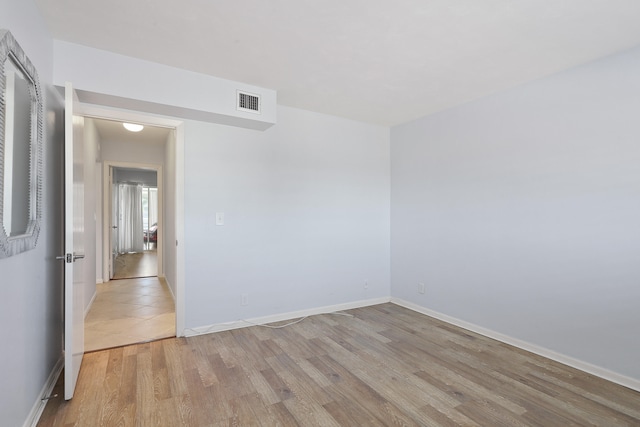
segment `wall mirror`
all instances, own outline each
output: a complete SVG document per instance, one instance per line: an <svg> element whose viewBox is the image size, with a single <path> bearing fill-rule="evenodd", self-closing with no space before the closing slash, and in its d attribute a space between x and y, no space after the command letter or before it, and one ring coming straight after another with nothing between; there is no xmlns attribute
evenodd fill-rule
<svg viewBox="0 0 640 427"><path fill-rule="evenodd" d="M43 108L42 97L36 70L9 31L0 29L0 258L11 256L35 248L40 228L41 217L42 147Z"/></svg>

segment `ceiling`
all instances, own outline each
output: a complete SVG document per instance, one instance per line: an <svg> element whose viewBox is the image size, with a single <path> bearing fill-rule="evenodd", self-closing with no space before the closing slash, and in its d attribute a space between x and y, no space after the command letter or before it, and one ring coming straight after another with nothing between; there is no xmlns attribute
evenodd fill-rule
<svg viewBox="0 0 640 427"><path fill-rule="evenodd" d="M149 146L164 146L172 130L168 128L158 127L146 125L142 131L138 132L132 132L125 129L121 122L105 119L92 118L98 132L102 141L126 141L133 144L145 144Z"/></svg>
<svg viewBox="0 0 640 427"><path fill-rule="evenodd" d="M210 0L36 0L54 38L228 79L277 90L280 104L383 125L395 125L494 93L640 44L640 0L431 0Z"/></svg>

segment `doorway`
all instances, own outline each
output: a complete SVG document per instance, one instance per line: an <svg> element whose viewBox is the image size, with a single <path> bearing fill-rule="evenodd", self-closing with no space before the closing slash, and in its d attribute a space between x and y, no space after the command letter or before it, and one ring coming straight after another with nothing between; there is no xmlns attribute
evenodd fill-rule
<svg viewBox="0 0 640 427"><path fill-rule="evenodd" d="M95 125L96 132L100 135L100 177L97 192L101 201L95 210L101 213L96 240L100 249L95 261L103 280L97 280L95 298L85 317L85 352L176 336L176 310L175 293L170 287L164 275L164 255L163 246L165 217L175 218L175 205L165 206L164 179L163 170L167 161L168 145L175 134L175 129L147 126L138 136L127 133L121 121L93 117L87 120ZM175 252L168 255L168 264L175 264Z"/></svg>
<svg viewBox="0 0 640 427"><path fill-rule="evenodd" d="M110 221L112 225L112 269L110 269L110 280L116 280L158 276L159 214L159 199L157 171L152 169L144 169L113 167L110 176L112 176L111 210L112 214Z"/></svg>

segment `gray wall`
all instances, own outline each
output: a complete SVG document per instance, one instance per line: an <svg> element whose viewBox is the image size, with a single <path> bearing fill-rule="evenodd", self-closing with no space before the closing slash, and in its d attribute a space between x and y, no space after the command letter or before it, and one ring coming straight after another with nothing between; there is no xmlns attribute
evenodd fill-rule
<svg viewBox="0 0 640 427"><path fill-rule="evenodd" d="M278 124L262 132L192 121L185 122L185 174L186 324L188 328L387 296L389 291L389 129L291 108L278 106ZM225 212L225 226L215 226L215 212ZM248 305L241 306L242 293L248 294ZM369 290L364 289L364 280L369 280Z"/></svg>
<svg viewBox="0 0 640 427"><path fill-rule="evenodd" d="M53 48L51 39L33 1L0 0L0 27L10 30L38 71L40 82L45 96L44 127L44 177L43 181L44 203L42 229L35 249L9 258L0 259L0 340L3 344L0 360L3 370L0 391L0 403L1 425L20 426L25 422L33 405L41 399L40 392L62 353L62 318L63 264L54 257L63 253L63 214L60 202L63 198L63 111L59 96L53 90L51 85Z"/></svg>
<svg viewBox="0 0 640 427"><path fill-rule="evenodd" d="M191 328L251 317L271 315L378 297L389 297L389 129L280 106L268 116L279 118L277 124L263 132L200 121L214 119L208 114L189 114L198 110L191 108L178 116L191 118L185 122L184 196L185 238L185 282L186 324ZM77 88L89 92L138 98L157 104L167 104L186 107L201 103L203 82L189 72L63 42L55 42L55 81L72 80ZM213 88L206 110L215 111L216 104L224 104L227 95L243 85L204 76L204 85ZM108 76L73 65L86 62L86 58L93 58L92 63L110 63L112 67L132 72ZM123 145L111 151L127 157L123 160L157 163L143 150ZM213 224L216 211L226 212L228 225L216 228ZM166 75L181 83L180 90L166 92ZM143 69L146 83L143 92L131 74L140 74ZM102 158L108 160L110 148L102 142ZM239 306L242 293L249 294L249 305ZM141 160L132 160L139 155L146 156ZM370 288L363 289L368 279Z"/></svg>
<svg viewBox="0 0 640 427"><path fill-rule="evenodd" d="M392 296L555 351L640 380L638 327L640 319L640 141L640 49L636 49L391 129L391 210ZM426 283L426 294L417 293L417 282Z"/></svg>

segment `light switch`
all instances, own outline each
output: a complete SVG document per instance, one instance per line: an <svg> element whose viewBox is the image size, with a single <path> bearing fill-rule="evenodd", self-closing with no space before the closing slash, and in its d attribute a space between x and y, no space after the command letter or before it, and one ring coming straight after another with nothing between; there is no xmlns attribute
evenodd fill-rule
<svg viewBox="0 0 640 427"><path fill-rule="evenodd" d="M216 214L215 221L217 226L221 226L224 225L224 213L222 212L217 212Z"/></svg>

